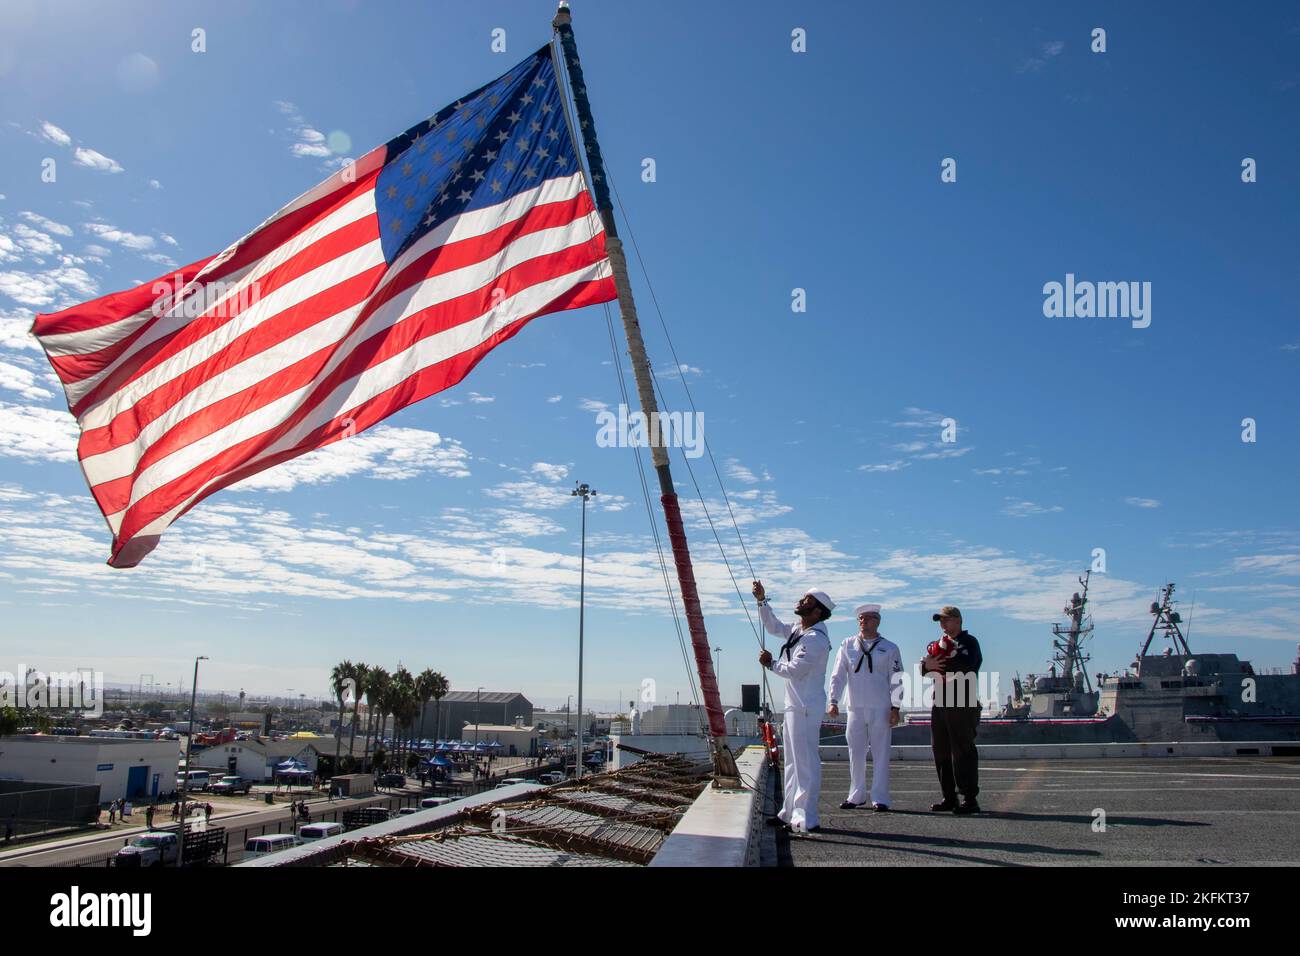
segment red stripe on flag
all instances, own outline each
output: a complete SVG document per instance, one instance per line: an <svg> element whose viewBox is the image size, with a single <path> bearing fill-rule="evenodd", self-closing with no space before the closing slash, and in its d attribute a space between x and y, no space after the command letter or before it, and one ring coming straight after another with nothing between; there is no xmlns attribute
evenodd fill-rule
<svg viewBox="0 0 1300 956"><path fill-rule="evenodd" d="M310 415L335 389L371 367L401 353L423 339L485 314L493 303L492 290L505 287L507 296L556 275L564 275L603 259L603 236L547 256L532 259L501 275L489 285L417 313L353 346L342 362L304 397L291 415L271 429L249 438L194 467L186 474L146 494L129 509L120 534L128 534L126 519L134 519L138 529L165 513L221 472L241 465L244 459L234 450L268 447ZM169 431L165 437L152 443L134 472L138 475L151 464L312 381L336 349L328 347L310 358L317 368L303 379L310 366L300 363L219 404L219 410L203 410ZM124 509L130 499L130 489L123 489L119 480L115 482L112 498L101 503L109 515ZM163 491L174 487L182 488L178 494Z"/></svg>
<svg viewBox="0 0 1300 956"><path fill-rule="evenodd" d="M383 393L316 429L293 448L256 460L224 475L207 487L178 514L177 519L210 495L278 464L366 429L401 409L458 383L494 348L515 335L530 321L540 315L610 301L617 297L613 279L605 278L576 285L542 308L497 333L476 347L409 377ZM128 514L115 541L109 564L115 567L133 567L156 545L159 535L132 539L132 535L154 519L141 521ZM171 484L189 483L192 472ZM237 446L226 453L238 458ZM260 436L240 445L259 442Z"/></svg>

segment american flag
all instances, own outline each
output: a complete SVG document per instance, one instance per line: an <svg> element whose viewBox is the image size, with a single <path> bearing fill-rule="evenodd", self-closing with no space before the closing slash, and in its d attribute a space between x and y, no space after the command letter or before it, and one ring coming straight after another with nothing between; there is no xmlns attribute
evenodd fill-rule
<svg viewBox="0 0 1300 956"><path fill-rule="evenodd" d="M113 535L110 566L134 567L157 545L164 530L203 498L258 472L363 430L412 403L459 383L488 352L539 315L615 299L601 220L590 199L569 128L549 46L498 78L345 167L216 256L200 260L158 280L59 312L37 316L33 328L60 380L81 430L77 457Z"/></svg>

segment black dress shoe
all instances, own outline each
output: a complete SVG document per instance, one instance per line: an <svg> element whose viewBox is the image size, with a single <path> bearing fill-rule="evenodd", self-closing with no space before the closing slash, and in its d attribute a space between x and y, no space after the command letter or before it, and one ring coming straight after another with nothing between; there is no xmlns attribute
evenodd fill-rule
<svg viewBox="0 0 1300 956"><path fill-rule="evenodd" d="M873 812L888 812L891 808L885 804L873 804Z"/></svg>
<svg viewBox="0 0 1300 956"><path fill-rule="evenodd" d="M981 812L978 803L973 799L965 800L952 811L956 814L963 815L975 814Z"/></svg>
<svg viewBox="0 0 1300 956"><path fill-rule="evenodd" d="M789 829L789 825L779 817L773 816L766 820L767 825L773 827Z"/></svg>
<svg viewBox="0 0 1300 956"><path fill-rule="evenodd" d="M850 802L846 800L840 804L840 809L845 810L855 809L860 807L864 804Z"/></svg>
<svg viewBox="0 0 1300 956"><path fill-rule="evenodd" d="M955 811L958 806L956 800L946 799L940 802L932 804L930 809L935 812Z"/></svg>
<svg viewBox="0 0 1300 956"><path fill-rule="evenodd" d="M822 831L820 825L807 829L803 832L810 833L814 833Z"/></svg>

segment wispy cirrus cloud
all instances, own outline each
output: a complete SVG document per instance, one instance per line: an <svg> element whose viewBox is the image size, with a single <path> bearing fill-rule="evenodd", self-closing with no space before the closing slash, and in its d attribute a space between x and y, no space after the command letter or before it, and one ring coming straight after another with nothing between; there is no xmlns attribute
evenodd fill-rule
<svg viewBox="0 0 1300 956"><path fill-rule="evenodd" d="M1013 517L1020 518L1052 513L1060 513L1065 509L1060 505L1046 506L1027 500L1006 497L1002 510L1003 514Z"/></svg>
<svg viewBox="0 0 1300 956"><path fill-rule="evenodd" d="M933 461L962 457L973 451L975 446L944 439L957 435L955 431L949 433L949 427L956 421L950 416L917 407L908 407L903 409L899 418L887 423L890 427L911 430L922 434L906 441L891 443L888 449L892 454L888 460L858 465L858 470L867 473L887 473L900 471L916 462ZM934 437L924 437L924 431L931 431Z"/></svg>
<svg viewBox="0 0 1300 956"><path fill-rule="evenodd" d="M1124 498L1125 505L1146 509L1154 509L1161 507L1161 502L1156 499L1133 496Z"/></svg>
<svg viewBox="0 0 1300 956"><path fill-rule="evenodd" d="M1060 55L1066 46L1063 40L1053 40L1041 43L1035 54L1024 60L1018 69L1019 73L1040 72L1051 61Z"/></svg>

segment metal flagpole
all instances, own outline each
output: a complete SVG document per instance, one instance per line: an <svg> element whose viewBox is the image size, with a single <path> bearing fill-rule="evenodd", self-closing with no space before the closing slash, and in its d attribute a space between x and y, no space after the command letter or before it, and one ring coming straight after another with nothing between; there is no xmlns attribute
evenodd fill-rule
<svg viewBox="0 0 1300 956"><path fill-rule="evenodd" d="M629 354L642 411L650 427L652 464L659 481L663 509L710 731L716 786L741 787L734 759L726 743L726 725L680 509L671 474L668 453L662 439L662 429L656 427L660 419L648 359L637 316L623 247L617 233L609 188L574 37L568 4L562 0L552 23L559 42L559 49L552 45L558 75L561 65L565 68L590 171L590 187L605 230L605 243L613 274ZM571 130L576 148L579 142L578 130Z"/></svg>

